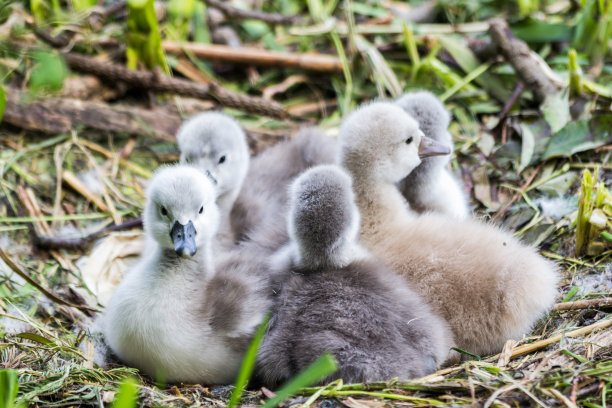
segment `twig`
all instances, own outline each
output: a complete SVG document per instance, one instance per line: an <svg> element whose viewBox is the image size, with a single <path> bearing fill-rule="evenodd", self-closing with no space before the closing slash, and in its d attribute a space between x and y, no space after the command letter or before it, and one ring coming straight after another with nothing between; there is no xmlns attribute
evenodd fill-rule
<svg viewBox="0 0 612 408"><path fill-rule="evenodd" d="M543 101L547 95L556 94L560 89L560 85L557 80L553 80L554 74L550 68L536 53L532 52L527 44L514 35L504 20L495 18L491 20L489 24L489 32L493 41L498 47L506 59L514 68L527 87L533 91L539 102Z"/></svg>
<svg viewBox="0 0 612 408"><path fill-rule="evenodd" d="M60 298L34 280L12 260L12 258L0 247L0 258L5 262L8 267L30 284L35 287L40 291L47 297L57 303L67 306L76 308L81 310L85 310L93 312L97 312L97 310L89 307L81 305L77 305Z"/></svg>
<svg viewBox="0 0 612 408"><path fill-rule="evenodd" d="M513 196L511 200L506 203L493 217L493 220L497 220L501 218L505 214L508 209L518 198L522 196L523 193L529 186L533 181L535 177L538 173L543 164L544 163L540 163L534 170L531 174L527 180L521 187L519 191Z"/></svg>
<svg viewBox="0 0 612 408"><path fill-rule="evenodd" d="M524 89L524 85L523 82L518 82L510 97L503 107L503 109L499 115L499 118L502 119L506 117L510 110L516 102L518 98Z"/></svg>
<svg viewBox="0 0 612 408"><path fill-rule="evenodd" d="M72 172L66 170L62 172L62 180L72 188L79 193L89 201L98 207L101 211L105 212L109 212L109 208L100 196L91 191L84 183L75 176Z"/></svg>
<svg viewBox="0 0 612 408"><path fill-rule="evenodd" d="M65 57L68 64L72 69L89 73L115 81L122 81L133 86L159 92L167 92L204 99L213 97L223 105L240 109L249 112L283 118L289 116L283 106L276 102L257 97L237 93L224 88L213 81L209 85L196 83L186 80L167 76L159 70L149 71L132 70L116 63L100 61L94 58L75 53L66 53Z"/></svg>
<svg viewBox="0 0 612 408"><path fill-rule="evenodd" d="M561 333L546 339L523 345L515 348L510 356L513 358L534 352L556 343L560 341L563 338L570 338L585 335L599 329L605 329L612 326L612 319L606 319L570 332Z"/></svg>
<svg viewBox="0 0 612 408"><path fill-rule="evenodd" d="M261 66L271 66L285 68L293 68L323 72L342 72L342 64L339 58L331 55L308 53L297 54L293 53L277 52L244 47L238 48L215 44L183 43L168 41L164 41L162 45L165 51L171 54L180 55L185 51L190 53L199 58L218 61Z"/></svg>
<svg viewBox="0 0 612 408"><path fill-rule="evenodd" d="M47 250L54 249L82 249L99 237L110 232L126 230L142 226L142 218L136 218L117 225L113 225L100 229L100 230L79 238L63 238L44 236L35 234L32 236L34 243L38 248Z"/></svg>
<svg viewBox="0 0 612 408"><path fill-rule="evenodd" d="M578 301L559 303L554 306L553 311L565 311L586 309L595 308L599 308L612 307L612 297L607 297L609 298L604 298Z"/></svg>
<svg viewBox="0 0 612 408"><path fill-rule="evenodd" d="M238 20L251 19L259 20L271 24L295 24L301 20L301 16L289 16L277 13L268 13L256 10L245 10L236 8L232 6L227 2L219 0L203 0L209 6L217 9L224 13L227 17Z"/></svg>
<svg viewBox="0 0 612 408"><path fill-rule="evenodd" d="M181 119L179 115L160 110L151 111L133 107L113 106L104 103L68 98L50 98L34 101L29 101L24 92L8 87L6 87L6 106L3 121L19 128L53 134L67 133L79 125L106 131L123 132L136 135L151 136L170 141L175 141L174 135L181 123Z"/></svg>

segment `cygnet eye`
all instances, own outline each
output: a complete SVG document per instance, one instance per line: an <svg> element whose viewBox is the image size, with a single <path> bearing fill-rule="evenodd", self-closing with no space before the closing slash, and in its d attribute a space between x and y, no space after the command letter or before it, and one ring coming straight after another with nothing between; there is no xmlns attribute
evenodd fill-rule
<svg viewBox="0 0 612 408"><path fill-rule="evenodd" d="M168 214L168 213L167 209L163 206L161 206L160 211L163 216L167 216Z"/></svg>
<svg viewBox="0 0 612 408"><path fill-rule="evenodd" d="M204 208L202 205L199 210L199 214L202 214L204 210Z"/></svg>
<svg viewBox="0 0 612 408"><path fill-rule="evenodd" d="M224 163L226 159L226 156L224 155L222 156L221 156L218 162L220 164Z"/></svg>
<svg viewBox="0 0 612 408"><path fill-rule="evenodd" d="M407 144L408 144L412 143L413 139L413 137L411 136L409 137L405 140L406 145Z"/></svg>

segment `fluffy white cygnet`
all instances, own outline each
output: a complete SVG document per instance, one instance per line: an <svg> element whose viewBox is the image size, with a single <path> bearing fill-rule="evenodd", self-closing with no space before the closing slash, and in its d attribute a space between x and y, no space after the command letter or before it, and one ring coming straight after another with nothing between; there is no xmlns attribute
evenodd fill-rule
<svg viewBox="0 0 612 408"><path fill-rule="evenodd" d="M451 173L448 168L450 155L441 155L425 159L405 178L398 183L398 188L409 202L412 209L420 213L428 211L434 211L461 219L469 216L470 212L467 203L467 199L462 185ZM451 148L451 153L453 145L452 138L448 130L450 119L449 113L439 99L428 91L418 91L405 94L394 102L401 107L417 121L420 129L428 137Z"/></svg>
<svg viewBox="0 0 612 408"><path fill-rule="evenodd" d="M137 264L130 270L116 289L102 318L106 341L114 353L127 364L135 367L152 377L172 382L183 382L207 384L230 383L235 379L244 352L253 333L268 307L266 280L232 268L215 271L211 247L219 221L219 211L215 203L215 190L211 180L196 168L180 165L159 169L150 180L146 193L147 199L143 215L144 229L150 243Z"/></svg>
<svg viewBox="0 0 612 408"><path fill-rule="evenodd" d="M413 171L421 162L419 151L430 150L423 145L432 145L432 141L423 137L416 120L395 104L380 102L362 106L344 120L341 129L339 161L353 177L357 205L362 215L361 241L376 255L388 263L395 272L404 277L419 294L443 317L450 323L457 346L472 353L483 355L500 351L507 339L519 339L530 330L534 322L548 311L555 301L558 276L556 265L540 256L535 249L524 245L510 234L497 227L470 219L460 220L432 213L417 216L406 209L405 200L394 185Z"/></svg>

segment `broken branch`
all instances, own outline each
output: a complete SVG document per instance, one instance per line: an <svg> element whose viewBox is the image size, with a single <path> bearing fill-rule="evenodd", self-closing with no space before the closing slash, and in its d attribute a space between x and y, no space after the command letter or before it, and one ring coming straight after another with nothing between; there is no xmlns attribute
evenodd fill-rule
<svg viewBox="0 0 612 408"><path fill-rule="evenodd" d="M215 44L183 43L168 41L164 41L162 45L165 51L171 54L180 55L185 51L190 53L199 58L224 62L228 62L242 64L264 66L271 66L283 68L293 68L323 72L342 72L342 64L339 58L331 55L308 53L299 54L280 52L276 52L245 47L235 48L227 46Z"/></svg>
<svg viewBox="0 0 612 408"><path fill-rule="evenodd" d="M6 89L7 102L3 118L4 122L23 129L53 134L66 133L80 125L104 131L123 132L131 134L156 137L168 141L175 141L174 135L181 123L181 118L177 115L158 110L154 111L120 106L113 106L103 103L67 98L48 98L28 103L25 93L10 87Z"/></svg>
<svg viewBox="0 0 612 408"><path fill-rule="evenodd" d="M538 54L532 52L528 45L514 35L504 20L495 18L491 20L489 24L489 32L492 40L501 51L505 58L514 68L519 76L523 81L528 89L533 90L534 94L538 101L543 101L547 95L555 94L561 89L562 83Z"/></svg>

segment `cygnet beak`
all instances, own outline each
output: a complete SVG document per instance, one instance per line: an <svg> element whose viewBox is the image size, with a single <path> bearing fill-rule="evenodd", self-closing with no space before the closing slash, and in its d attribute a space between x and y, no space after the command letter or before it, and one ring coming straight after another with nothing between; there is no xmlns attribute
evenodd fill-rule
<svg viewBox="0 0 612 408"><path fill-rule="evenodd" d="M192 257L197 251L195 239L196 230L191 220L186 225L182 225L180 222L176 221L175 222L170 233L174 246L175 251L179 256L186 257Z"/></svg>
<svg viewBox="0 0 612 408"><path fill-rule="evenodd" d="M422 158L433 156L450 154L451 150L450 147L426 136L422 136L418 151L419 158L424 159Z"/></svg>
<svg viewBox="0 0 612 408"><path fill-rule="evenodd" d="M218 185L218 181L214 175L208 170L206 170L205 174L213 183L216 187Z"/></svg>

